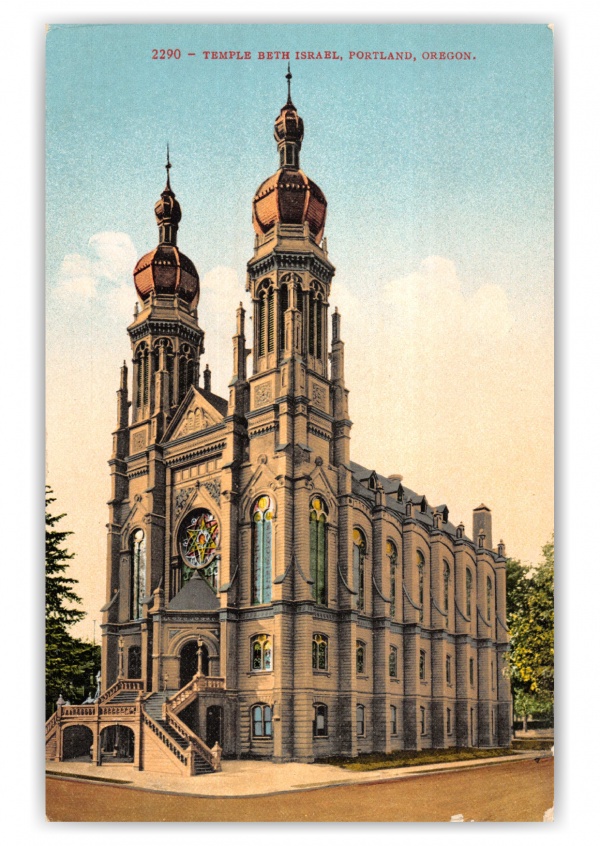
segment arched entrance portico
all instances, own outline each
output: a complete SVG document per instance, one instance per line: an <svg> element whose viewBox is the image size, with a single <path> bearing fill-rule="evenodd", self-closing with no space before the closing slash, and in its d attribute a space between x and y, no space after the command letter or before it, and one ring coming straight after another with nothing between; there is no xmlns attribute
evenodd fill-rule
<svg viewBox="0 0 600 846"><path fill-rule="evenodd" d="M117 724L103 729L100 734L100 748L102 759L107 761L126 762L133 762L135 749L135 737L132 729L126 726Z"/></svg>
<svg viewBox="0 0 600 846"><path fill-rule="evenodd" d="M188 684L200 669L203 675L209 676L209 664L208 649L204 643L199 647L197 639L186 643L182 648L180 654L180 671L179 686L180 688Z"/></svg>
<svg viewBox="0 0 600 846"><path fill-rule="evenodd" d="M80 725L72 725L65 728L63 734L63 749L62 760L72 760L83 759L89 762L91 758L91 750L93 742L93 733L91 729L86 726Z"/></svg>

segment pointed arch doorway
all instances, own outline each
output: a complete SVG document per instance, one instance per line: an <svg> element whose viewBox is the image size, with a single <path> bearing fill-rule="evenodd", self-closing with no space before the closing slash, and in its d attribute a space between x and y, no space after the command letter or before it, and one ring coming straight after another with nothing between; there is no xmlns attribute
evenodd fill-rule
<svg viewBox="0 0 600 846"><path fill-rule="evenodd" d="M200 669L203 675L209 676L209 670L208 649L204 643L199 649L198 641L194 640L186 643L181 650L180 655L180 673L179 686L180 688L188 684Z"/></svg>

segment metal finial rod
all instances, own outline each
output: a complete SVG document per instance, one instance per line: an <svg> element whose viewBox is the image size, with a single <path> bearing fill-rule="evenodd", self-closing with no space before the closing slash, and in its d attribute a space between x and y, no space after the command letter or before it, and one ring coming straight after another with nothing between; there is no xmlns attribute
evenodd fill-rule
<svg viewBox="0 0 600 846"><path fill-rule="evenodd" d="M170 162L169 145L167 142L167 162L165 166L167 173L167 188L169 189L171 188L170 183L170 170L172 166Z"/></svg>
<svg viewBox="0 0 600 846"><path fill-rule="evenodd" d="M290 63L288 60L288 70L286 76L287 83L288 87L288 94L287 103L291 105L292 104L291 95L291 82L292 76L290 68Z"/></svg>

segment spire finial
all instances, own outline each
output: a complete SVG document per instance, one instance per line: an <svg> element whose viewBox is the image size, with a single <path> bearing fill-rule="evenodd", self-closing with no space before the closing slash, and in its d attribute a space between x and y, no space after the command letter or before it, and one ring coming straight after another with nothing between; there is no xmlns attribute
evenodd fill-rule
<svg viewBox="0 0 600 846"><path fill-rule="evenodd" d="M288 88L288 92L287 105L293 105L291 97L291 82L292 76L290 68L290 63L288 60L288 68L287 72L286 77Z"/></svg>
<svg viewBox="0 0 600 846"><path fill-rule="evenodd" d="M169 144L167 142L167 162L165 166L167 173L167 183L166 185L167 189L171 190L170 181L170 170L172 166L170 162L169 148Z"/></svg>

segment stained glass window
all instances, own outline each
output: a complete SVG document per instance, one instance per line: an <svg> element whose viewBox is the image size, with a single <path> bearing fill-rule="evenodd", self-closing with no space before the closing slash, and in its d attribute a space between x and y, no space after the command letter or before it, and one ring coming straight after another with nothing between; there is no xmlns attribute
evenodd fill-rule
<svg viewBox="0 0 600 846"><path fill-rule="evenodd" d="M357 606L358 610L364 610L365 606L365 569L366 541L364 535L360 529L356 528L353 531L353 559L354 581L354 586L357 593Z"/></svg>
<svg viewBox="0 0 600 846"><path fill-rule="evenodd" d="M218 588L220 553L220 531L218 522L212 513L205 509L199 509L190 513L184 520L179 532L179 549L184 563L183 572L183 582L187 581L194 570L200 571L205 579L216 592Z"/></svg>
<svg viewBox="0 0 600 846"><path fill-rule="evenodd" d="M419 680L425 680L426 674L426 654L424 650L421 650L419 657Z"/></svg>
<svg viewBox="0 0 600 846"><path fill-rule="evenodd" d="M472 583L472 576L471 572L468 568L466 571L466 616L470 618L471 617Z"/></svg>
<svg viewBox="0 0 600 846"><path fill-rule="evenodd" d="M397 648L391 645L389 656L389 676L392 678L397 678Z"/></svg>
<svg viewBox="0 0 600 846"><path fill-rule="evenodd" d="M252 604L263 604L271 601L272 570L272 543L274 510L271 498L264 494L255 501L252 512L253 526L252 592Z"/></svg>
<svg viewBox="0 0 600 846"><path fill-rule="evenodd" d="M138 619L142 617L143 613L143 606L142 601L146 594L146 541L144 531L138 528L134 533L132 539L132 579L131 602L131 619Z"/></svg>
<svg viewBox="0 0 600 846"><path fill-rule="evenodd" d="M447 561L444 561L444 567L443 580L444 578L443 593L444 611L448 613L449 607L449 594L450 572L450 567Z"/></svg>
<svg viewBox="0 0 600 846"><path fill-rule="evenodd" d="M357 641L356 650L356 670L357 674L365 674L365 645L361 641Z"/></svg>
<svg viewBox="0 0 600 846"><path fill-rule="evenodd" d="M396 615L396 575L398 556L396 545L391 541L389 539L386 543L386 553L388 557L390 565L390 614L393 619Z"/></svg>
<svg viewBox="0 0 600 846"><path fill-rule="evenodd" d="M328 639L324 635L318 634L314 634L312 644L312 666L314 670L328 670Z"/></svg>
<svg viewBox="0 0 600 846"><path fill-rule="evenodd" d="M417 550L418 587L418 603L420 607L419 610L419 621L423 623L424 617L424 568L425 562L423 554Z"/></svg>
<svg viewBox="0 0 600 846"><path fill-rule="evenodd" d="M311 501L310 514L310 572L313 583L312 589L313 597L318 604L327 605L327 507L321 496L314 496Z"/></svg>
<svg viewBox="0 0 600 846"><path fill-rule="evenodd" d="M272 645L270 636L266 634L261 634L252 638L251 645L251 666L253 671L270 671L272 668Z"/></svg>

